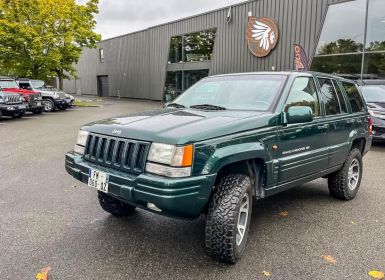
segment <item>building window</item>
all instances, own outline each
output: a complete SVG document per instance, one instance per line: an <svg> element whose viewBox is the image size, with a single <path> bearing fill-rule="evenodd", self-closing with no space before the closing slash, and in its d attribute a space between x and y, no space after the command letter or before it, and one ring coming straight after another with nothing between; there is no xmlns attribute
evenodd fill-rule
<svg viewBox="0 0 385 280"><path fill-rule="evenodd" d="M169 63L192 62L197 62L208 61L212 60L212 56L213 52L216 34L216 29L211 29L203 31L187 34L180 36L175 36L171 38L170 46L169 59Z"/></svg>
<svg viewBox="0 0 385 280"><path fill-rule="evenodd" d="M316 55L324 55L348 53L362 52L364 39L366 0L357 0L338 4L330 5L325 20L323 28L317 48Z"/></svg>
<svg viewBox="0 0 385 280"><path fill-rule="evenodd" d="M104 63L104 49L102 48L100 49L99 50L99 57L100 63Z"/></svg>
<svg viewBox="0 0 385 280"><path fill-rule="evenodd" d="M366 8L366 0L354 0L356 1L346 2L329 6L314 59L312 65L312 70L329 73L348 74L361 74L362 54L364 44L364 40Z"/></svg>
<svg viewBox="0 0 385 280"><path fill-rule="evenodd" d="M328 11L320 38L312 64L311 69L316 71L339 74L354 79L385 79L385 0L356 0L329 6ZM367 3L368 2L366 40L364 43L365 25L365 19Z"/></svg>
<svg viewBox="0 0 385 280"><path fill-rule="evenodd" d="M367 30L366 50L369 51L385 51L385 0L370 0L369 3Z"/></svg>
<svg viewBox="0 0 385 280"><path fill-rule="evenodd" d="M209 69L203 70L179 71L168 71L166 77L165 89L164 96L164 102L170 102L180 95L183 92L189 88L201 79L207 77L209 74Z"/></svg>

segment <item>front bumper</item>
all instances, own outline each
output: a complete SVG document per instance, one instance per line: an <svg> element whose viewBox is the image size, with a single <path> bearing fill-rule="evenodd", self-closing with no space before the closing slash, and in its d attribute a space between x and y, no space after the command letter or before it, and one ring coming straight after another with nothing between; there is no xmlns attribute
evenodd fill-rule
<svg viewBox="0 0 385 280"><path fill-rule="evenodd" d="M88 182L89 169L92 168L109 174L109 195L130 204L144 209L153 212L169 216L184 218L196 218L203 212L209 200L216 177L216 174L177 179L172 178L168 178L147 174L142 174L138 176L98 166L83 160L81 156L75 154L71 152L66 155L65 167L68 173L78 180L84 183ZM146 207L148 202L156 205L163 212L156 212Z"/></svg>
<svg viewBox="0 0 385 280"><path fill-rule="evenodd" d="M66 107L68 106L67 99L55 99L53 100L56 106L62 108L62 107Z"/></svg>
<svg viewBox="0 0 385 280"><path fill-rule="evenodd" d="M385 127L375 126L374 124L373 128L373 132L372 137L373 135L373 141L385 141Z"/></svg>
<svg viewBox="0 0 385 280"><path fill-rule="evenodd" d="M29 102L28 105L27 110L32 111L32 110L36 110L44 108L44 104L43 100L41 100L37 101Z"/></svg>
<svg viewBox="0 0 385 280"><path fill-rule="evenodd" d="M27 105L23 104L0 104L0 109L3 113L4 114L9 114L18 113L26 110L27 109Z"/></svg>

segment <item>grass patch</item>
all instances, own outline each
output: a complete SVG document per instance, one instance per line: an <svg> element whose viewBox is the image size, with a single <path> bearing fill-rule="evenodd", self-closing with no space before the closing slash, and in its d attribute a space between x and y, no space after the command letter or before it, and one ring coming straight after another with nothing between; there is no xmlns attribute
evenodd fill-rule
<svg viewBox="0 0 385 280"><path fill-rule="evenodd" d="M73 106L82 107L101 107L101 106L98 102L83 100L75 100L73 104Z"/></svg>

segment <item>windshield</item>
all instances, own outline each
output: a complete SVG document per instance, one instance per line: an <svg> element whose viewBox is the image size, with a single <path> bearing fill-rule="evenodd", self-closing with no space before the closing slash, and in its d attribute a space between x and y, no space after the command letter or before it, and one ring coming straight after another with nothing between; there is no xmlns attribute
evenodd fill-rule
<svg viewBox="0 0 385 280"><path fill-rule="evenodd" d="M36 81L31 81L31 83L34 89L41 89L46 88L45 83L44 81L34 80Z"/></svg>
<svg viewBox="0 0 385 280"><path fill-rule="evenodd" d="M250 75L228 76L207 78L197 83L180 96L173 102L186 107L196 107L200 105L210 105L219 107L230 110L247 110L268 111L274 103L285 82L287 76L283 75L251 74Z"/></svg>
<svg viewBox="0 0 385 280"><path fill-rule="evenodd" d="M17 83L15 81L11 80L4 80L0 81L0 87L3 88L19 88Z"/></svg>
<svg viewBox="0 0 385 280"><path fill-rule="evenodd" d="M369 102L385 102L385 86L381 85L377 85L379 86L363 86L362 89L363 95L366 101Z"/></svg>

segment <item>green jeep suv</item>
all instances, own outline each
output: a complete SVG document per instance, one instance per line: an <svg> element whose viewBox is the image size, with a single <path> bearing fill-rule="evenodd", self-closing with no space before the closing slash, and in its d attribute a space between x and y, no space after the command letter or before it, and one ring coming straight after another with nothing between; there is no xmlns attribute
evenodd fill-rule
<svg viewBox="0 0 385 280"><path fill-rule="evenodd" d="M196 84L163 109L121 116L88 124L81 128L74 150L66 155L65 164L68 173L97 191L100 204L103 209L115 216L129 215L138 207L155 213L182 218L197 218L202 214L206 214L205 243L208 254L219 261L235 264L245 250L253 202L321 177L327 178L329 191L334 198L348 201L355 197L360 186L363 169L362 157L369 151L371 144L371 118L361 95L355 83L335 76L309 72L266 72L223 75L206 78Z"/></svg>

